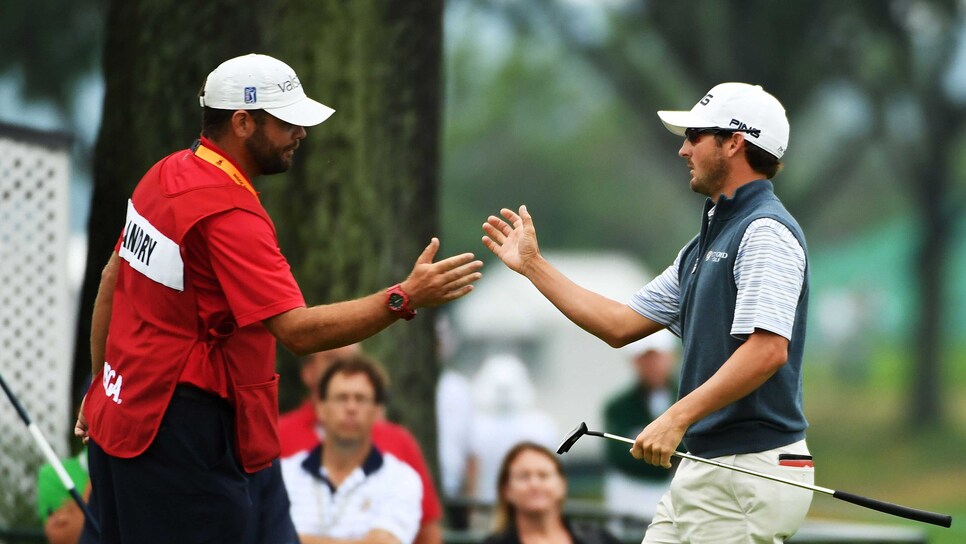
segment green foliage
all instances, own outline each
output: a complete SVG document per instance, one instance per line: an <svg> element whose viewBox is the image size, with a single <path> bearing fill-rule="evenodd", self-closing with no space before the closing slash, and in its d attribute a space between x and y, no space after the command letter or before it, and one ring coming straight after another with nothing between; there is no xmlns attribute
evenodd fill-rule
<svg viewBox="0 0 966 544"><path fill-rule="evenodd" d="M532 210L544 247L624 249L662 267L697 229L697 200L684 188L685 169L674 153L679 142L664 132L654 113L659 109L687 109L711 86L722 81L757 82L783 100L793 128L785 169L776 179L777 192L802 224L813 249L846 238L896 216L913 216L919 232L905 260L887 266L909 268L911 280L903 288L917 304L904 318L903 326L912 330L915 357L903 363L916 369L909 393L913 421L940 422L944 412L938 386L945 340L941 335L949 313L947 272L966 194L960 171L966 106L948 79L959 58L964 9L952 0L775 2L766 0L670 2L612 2L605 5L545 0L524 3L489 0L450 0L455 37L449 43L451 84L448 96L443 203L444 233L471 248L484 217L525 201Z"/></svg>
<svg viewBox="0 0 966 544"><path fill-rule="evenodd" d="M545 0L528 3L450 1L452 36L449 43L444 201L445 229L461 233L454 221L525 185L539 185L533 191L556 209L559 201L588 202L568 195L579 186L593 185L598 200L627 193L626 177L645 189L639 199L625 197L621 202L657 201L659 210L689 211L695 204L684 185L685 169L674 155L679 141L663 132L654 112L662 108L689 108L700 94L720 80L759 82L783 99L794 130L785 169L777 181L780 194L803 223L813 243L835 238L916 203L907 196L926 186L907 182L906 177L923 178L898 158L930 147L908 148L909 139L921 137L924 132L896 122L899 115L913 116L907 122L931 121L915 118L938 92L944 108L956 108L954 100L939 91L957 39L952 2L789 2L705 0L683 4L671 2L615 2L605 7L579 8L570 3ZM670 214L654 216L629 206L612 206L609 211L626 227L634 224L643 237ZM604 219L593 213L585 221L553 222L564 247L584 246L583 229ZM566 173L550 183L517 172L514 167L522 163L535 170L550 162ZM582 141L560 125L561 118L581 130L592 116L600 129ZM602 30L589 32L587 20L594 14L603 18ZM623 176L599 169L603 158ZM654 191L663 184L675 187L670 193ZM477 195L470 199L472 210L456 200ZM614 112L610 119L598 118L600 110Z"/></svg>
<svg viewBox="0 0 966 544"><path fill-rule="evenodd" d="M445 241L458 251L480 252L480 223L503 207L526 203L534 215L544 248L624 248L657 260L669 260L692 234L693 222L679 220L698 201L688 194L685 164L673 154L651 147L653 139L669 147L677 145L673 135L642 131L611 89L579 62L567 62L565 53L542 36L510 35L510 43L494 37L493 47L467 30L501 23L472 13L452 23L448 50L442 207Z"/></svg>
<svg viewBox="0 0 966 544"><path fill-rule="evenodd" d="M46 0L42 2L14 1L4 2L0 24L0 75L14 73L23 78L24 98L30 101L47 101L65 113L70 111L73 104L71 97L77 82L98 66L108 0Z"/></svg>

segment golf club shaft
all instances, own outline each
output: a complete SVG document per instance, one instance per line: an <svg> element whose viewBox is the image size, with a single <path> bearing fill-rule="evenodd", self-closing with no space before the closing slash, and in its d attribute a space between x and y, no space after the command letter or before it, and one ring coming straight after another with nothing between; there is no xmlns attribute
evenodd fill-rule
<svg viewBox="0 0 966 544"><path fill-rule="evenodd" d="M794 481L741 467L703 458L686 453L674 451L672 455L682 458L770 480L829 495L837 499L892 515L949 528L952 522L951 516L907 507L845 492ZM587 433L632 444L636 441L625 437L604 432L599 433L591 431Z"/></svg>
<svg viewBox="0 0 966 544"><path fill-rule="evenodd" d="M829 495L834 495L835 491L831 489L826 488L803 483L756 471L733 465L731 465L681 452L675 451L671 454L677 457L715 466L778 482ZM602 433L604 437L625 442L633 445L635 441L628 438L608 433Z"/></svg>
<svg viewBox="0 0 966 544"><path fill-rule="evenodd" d="M0 374L0 385L13 406L46 459L50 463L62 484L81 509L87 520L98 534L100 533L99 526L86 504L80 495L62 463L36 424L32 422L28 414Z"/></svg>

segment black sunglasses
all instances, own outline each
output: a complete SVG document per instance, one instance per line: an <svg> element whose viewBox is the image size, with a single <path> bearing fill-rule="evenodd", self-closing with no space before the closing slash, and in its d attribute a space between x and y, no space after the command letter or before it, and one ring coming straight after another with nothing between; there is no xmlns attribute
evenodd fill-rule
<svg viewBox="0 0 966 544"><path fill-rule="evenodd" d="M704 134L732 134L738 132L747 132L746 130L734 129L710 128L687 128L685 131L685 138L692 144L696 144Z"/></svg>

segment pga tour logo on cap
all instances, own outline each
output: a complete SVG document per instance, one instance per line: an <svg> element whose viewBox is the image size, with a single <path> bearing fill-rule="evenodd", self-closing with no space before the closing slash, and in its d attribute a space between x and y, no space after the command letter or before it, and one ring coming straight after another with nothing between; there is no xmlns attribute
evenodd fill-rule
<svg viewBox="0 0 966 544"><path fill-rule="evenodd" d="M307 97L294 70L283 62L265 55L248 54L225 61L209 74L199 98L201 107L226 110L251 110L260 109L281 120L291 124L304 127L317 125L329 117L335 110Z"/></svg>

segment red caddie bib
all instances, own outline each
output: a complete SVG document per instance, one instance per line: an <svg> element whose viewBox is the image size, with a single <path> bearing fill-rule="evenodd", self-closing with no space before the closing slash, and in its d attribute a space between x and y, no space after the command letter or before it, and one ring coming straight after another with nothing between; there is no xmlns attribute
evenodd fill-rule
<svg viewBox="0 0 966 544"><path fill-rule="evenodd" d="M241 341L234 336L238 329L231 316L209 328L199 319L196 295L185 266L184 238L193 226L206 217L233 209L247 210L272 223L247 179L205 139L203 145L174 153L155 164L142 178L128 203L125 228L118 252L121 259L114 296L103 370L94 378L86 397L84 409L91 436L102 449L114 457L129 458L143 453L153 441L182 371L189 360L210 364L214 372L223 372L229 399L235 411L236 455L248 473L266 468L279 453L277 425L277 397L278 377L274 370L274 360L250 361L236 355L245 341L276 342L261 323Z"/></svg>

